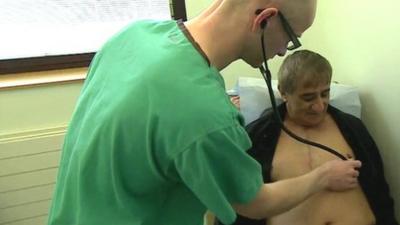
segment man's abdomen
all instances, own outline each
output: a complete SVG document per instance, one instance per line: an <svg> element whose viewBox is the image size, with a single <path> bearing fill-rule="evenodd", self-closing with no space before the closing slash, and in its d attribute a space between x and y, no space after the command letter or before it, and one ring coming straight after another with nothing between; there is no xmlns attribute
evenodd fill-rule
<svg viewBox="0 0 400 225"><path fill-rule="evenodd" d="M375 219L371 210L361 189L358 188L344 192L322 192L315 195L291 210L270 219L267 224L270 225L375 225Z"/></svg>

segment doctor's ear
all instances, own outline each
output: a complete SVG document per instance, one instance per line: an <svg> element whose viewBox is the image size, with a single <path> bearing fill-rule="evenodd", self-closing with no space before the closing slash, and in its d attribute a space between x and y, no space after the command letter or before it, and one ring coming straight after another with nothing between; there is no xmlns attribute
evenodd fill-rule
<svg viewBox="0 0 400 225"><path fill-rule="evenodd" d="M267 8L263 9L258 9L255 11L256 17L254 21L253 22L252 30L255 31L256 31L257 28L265 29L269 18L274 16L278 14L278 9L274 8Z"/></svg>

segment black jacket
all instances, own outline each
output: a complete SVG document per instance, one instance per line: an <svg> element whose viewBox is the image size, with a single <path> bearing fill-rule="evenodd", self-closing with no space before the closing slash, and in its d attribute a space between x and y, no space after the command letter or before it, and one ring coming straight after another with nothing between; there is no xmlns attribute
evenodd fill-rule
<svg viewBox="0 0 400 225"><path fill-rule="evenodd" d="M394 213L394 203L389 193L389 188L384 176L382 161L377 146L364 125L361 120L349 114L343 112L329 105L328 111L338 126L345 139L355 154L356 159L360 160L363 164L360 170L359 182L362 189L376 218L376 225L398 225ZM264 182L271 183L271 170L272 162L281 130L279 124L273 115L272 109L263 113L261 117L255 121L249 124L246 128L253 143L252 148L247 152L261 164ZM239 215L234 225L265 225L266 220L252 220ZM285 104L281 104L278 108L279 113L283 119L286 112L286 108Z"/></svg>

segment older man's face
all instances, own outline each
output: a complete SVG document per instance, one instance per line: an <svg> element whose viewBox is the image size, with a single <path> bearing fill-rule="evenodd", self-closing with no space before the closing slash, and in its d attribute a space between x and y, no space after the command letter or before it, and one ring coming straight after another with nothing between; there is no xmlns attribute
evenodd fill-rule
<svg viewBox="0 0 400 225"><path fill-rule="evenodd" d="M321 123L324 119L327 112L327 108L329 103L330 91L330 84L324 84L319 84L312 86L307 86L304 84L299 85L296 89L292 94L284 94L283 96L286 100L286 104L289 118L296 123L303 126L315 126Z"/></svg>

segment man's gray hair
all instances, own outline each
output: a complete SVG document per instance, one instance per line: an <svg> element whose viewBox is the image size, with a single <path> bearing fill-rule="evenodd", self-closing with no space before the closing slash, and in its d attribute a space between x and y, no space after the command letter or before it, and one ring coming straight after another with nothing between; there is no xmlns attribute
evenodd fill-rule
<svg viewBox="0 0 400 225"><path fill-rule="evenodd" d="M281 92L291 94L296 90L297 85L303 84L308 87L317 85L322 84L327 84L331 82L332 72L332 68L328 60L319 54L308 50L301 50L295 52L287 57L285 59L279 70L278 75L278 80Z"/></svg>

